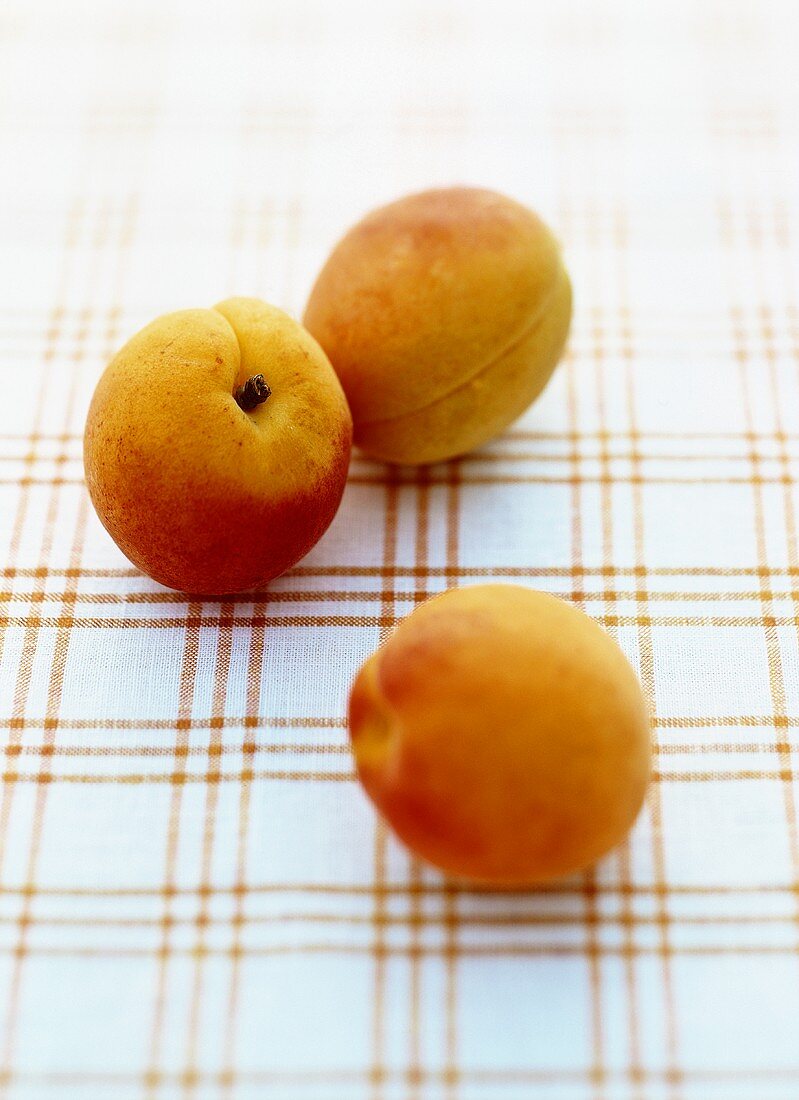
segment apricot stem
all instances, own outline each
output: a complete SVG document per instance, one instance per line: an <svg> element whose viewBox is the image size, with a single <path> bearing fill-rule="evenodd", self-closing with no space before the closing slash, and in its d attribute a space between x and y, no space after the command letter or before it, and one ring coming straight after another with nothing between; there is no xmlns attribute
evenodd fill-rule
<svg viewBox="0 0 799 1100"><path fill-rule="evenodd" d="M251 377L234 391L234 397L238 405L245 411L250 411L268 399L272 392L261 373Z"/></svg>

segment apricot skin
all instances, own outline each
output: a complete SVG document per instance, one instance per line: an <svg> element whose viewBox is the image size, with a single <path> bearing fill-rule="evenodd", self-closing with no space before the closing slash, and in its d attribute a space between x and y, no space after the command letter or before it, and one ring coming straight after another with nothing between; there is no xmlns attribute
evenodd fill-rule
<svg viewBox="0 0 799 1100"><path fill-rule="evenodd" d="M640 809L650 773L650 724L647 706L633 670L614 641L583 613L550 595L513 585L481 585L447 592L428 601L402 622L386 644L365 662L352 687L349 705L349 729L359 780L380 812L412 852L453 876L493 886L521 888L557 879L587 867L623 839Z"/></svg>
<svg viewBox="0 0 799 1100"><path fill-rule="evenodd" d="M422 464L448 459L482 445L516 419L543 390L563 351L571 316L571 287L556 240L541 220L524 206L495 192L472 188L451 188L415 194L372 212L346 234L333 251L317 279L305 311L304 324L325 349L344 387L354 418L356 444L373 457L401 464Z"/></svg>
<svg viewBox="0 0 799 1100"><path fill-rule="evenodd" d="M340 503L349 464L353 428L345 397L329 362L313 338L284 312L255 299L233 298L211 309L187 310L161 316L134 336L115 356L98 382L88 413L84 438L85 481L99 518L123 553L150 577L171 588L208 595L250 590L278 576L306 554L326 530ZM273 392L266 402L246 413L233 398L235 389L256 373L263 373Z"/></svg>

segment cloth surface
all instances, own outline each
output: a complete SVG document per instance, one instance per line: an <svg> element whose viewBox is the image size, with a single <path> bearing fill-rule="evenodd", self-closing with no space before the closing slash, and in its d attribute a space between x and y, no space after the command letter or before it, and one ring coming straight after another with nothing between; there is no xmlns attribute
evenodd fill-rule
<svg viewBox="0 0 799 1100"><path fill-rule="evenodd" d="M0 1100L788 1100L799 1095L799 851L796 768L799 727L799 356L797 15L794 2L648 2L312 4L6 3L0 12L4 56L0 77L0 552L2 800L0 808ZM392 470L355 455L342 508L329 533L299 566L255 598L203 601L164 590L130 567L96 520L82 483L81 436L90 393L108 357L143 324L168 309L209 305L233 293L259 295L297 315L332 242L369 208L415 189L456 182L496 187L537 208L562 239L577 302L569 351L540 402L481 453L426 470ZM514 580L573 600L617 638L638 671L654 712L655 778L631 840L588 873L542 892L506 895L465 891L411 860L382 827L354 779L343 716L350 679L395 622L429 594L490 579Z"/></svg>

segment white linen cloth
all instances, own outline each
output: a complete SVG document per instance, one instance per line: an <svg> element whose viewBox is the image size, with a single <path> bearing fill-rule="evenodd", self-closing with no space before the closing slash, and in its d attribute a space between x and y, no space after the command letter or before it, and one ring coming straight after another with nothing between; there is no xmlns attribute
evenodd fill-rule
<svg viewBox="0 0 799 1100"><path fill-rule="evenodd" d="M793 1L450 3L37 3L7 0L0 11L0 247L0 485L2 801L0 805L0 1100L793 1100L799 1093L799 844L796 815L799 714L799 358L797 10ZM356 456L341 511L325 538L300 566L256 598L206 602L166 591L130 567L96 520L82 483L81 443L86 406L104 362L141 325L168 309L209 305L233 293L259 295L297 315L332 242L369 208L413 190L459 182L495 187L538 209L560 236L576 292L570 351L540 402L485 451L433 469L394 471ZM655 778L630 842L585 875L543 892L515 895L469 893L411 860L382 827L354 779L343 716L350 678L394 622L428 594L489 579L509 579L572 599L615 635L638 670L654 711Z"/></svg>

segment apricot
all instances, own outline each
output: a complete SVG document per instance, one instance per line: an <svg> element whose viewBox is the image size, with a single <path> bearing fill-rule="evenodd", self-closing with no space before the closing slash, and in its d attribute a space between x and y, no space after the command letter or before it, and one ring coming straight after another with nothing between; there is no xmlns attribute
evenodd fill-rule
<svg viewBox="0 0 799 1100"><path fill-rule="evenodd" d="M118 352L99 380L89 408L84 437L84 462L87 487L99 518L122 552L150 577L172 588L204 594L224 594L258 587L285 571L309 551L332 522L343 492L351 450L352 424L345 396L325 353L302 326L278 309L256 299L232 298L211 309L186 310L161 316L138 333Z"/></svg>
<svg viewBox="0 0 799 1100"><path fill-rule="evenodd" d="M492 191L470 188L449 188L409 196L373 212L351 229L334 249L314 284L304 315L304 323L326 351L344 387L353 414L356 444L373 457L401 464L423 464L448 459L484 444L520 415L542 391L562 354L571 317L571 288L557 242L545 224L527 207Z"/></svg>
<svg viewBox="0 0 799 1100"><path fill-rule="evenodd" d="M624 838L642 804L650 770L649 713L634 672L615 642L581 611L547 594L512 585L490 584L450 591L426 602L402 622L384 646L365 662L352 687L349 704L349 729L359 779L380 813L413 852L451 875L495 886L522 887L546 882L585 868Z"/></svg>

